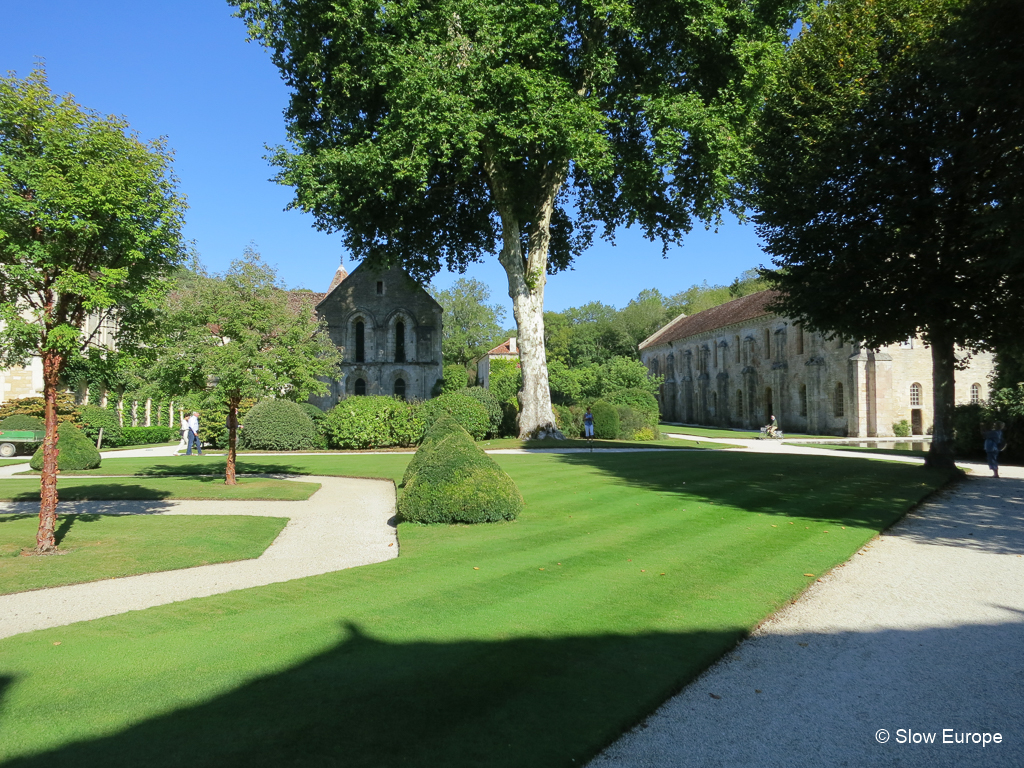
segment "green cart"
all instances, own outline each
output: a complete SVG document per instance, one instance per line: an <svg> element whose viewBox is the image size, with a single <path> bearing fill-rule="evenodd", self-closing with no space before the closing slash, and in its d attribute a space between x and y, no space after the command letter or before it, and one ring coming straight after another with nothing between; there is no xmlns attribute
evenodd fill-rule
<svg viewBox="0 0 1024 768"><path fill-rule="evenodd" d="M43 431L24 430L0 430L0 457L8 458L15 456L17 452L19 443L37 444L43 441L45 434Z"/></svg>

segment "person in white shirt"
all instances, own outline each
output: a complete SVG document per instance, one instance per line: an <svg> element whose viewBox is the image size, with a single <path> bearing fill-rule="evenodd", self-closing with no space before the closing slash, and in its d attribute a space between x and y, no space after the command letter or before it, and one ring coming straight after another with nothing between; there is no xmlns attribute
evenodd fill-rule
<svg viewBox="0 0 1024 768"><path fill-rule="evenodd" d="M198 412L194 411L188 420L188 443L186 455L191 455L194 442L198 455L202 455L201 444L198 435L199 427Z"/></svg>
<svg viewBox="0 0 1024 768"><path fill-rule="evenodd" d="M187 446L187 440L189 429L188 418L183 411L180 418L179 433L180 437L179 444L177 448L179 451L184 450Z"/></svg>

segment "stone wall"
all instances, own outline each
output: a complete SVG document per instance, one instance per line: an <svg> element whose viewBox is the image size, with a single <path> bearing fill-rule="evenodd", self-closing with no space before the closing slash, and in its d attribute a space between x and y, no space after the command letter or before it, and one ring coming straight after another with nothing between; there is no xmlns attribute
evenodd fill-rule
<svg viewBox="0 0 1024 768"><path fill-rule="evenodd" d="M331 338L341 350L344 358L340 377L329 382L331 389L325 396L311 398L311 402L326 410L344 398L355 394L380 395L403 394L406 399L426 399L431 396L433 387L443 374L441 347L442 311L440 305L417 283L399 267L377 272L361 264L329 293L316 307L317 314L326 320Z"/></svg>
<svg viewBox="0 0 1024 768"><path fill-rule="evenodd" d="M775 315L763 315L757 318L641 349L641 358L652 374L666 377L659 398L664 419L677 422L757 429L774 415L784 431L868 437L892 436L892 424L906 418L920 434L929 433L932 423L931 351L918 339L869 351L856 343L802 331L799 325ZM956 372L956 403L971 402L971 384L977 384L980 400L986 397L994 360L989 352L974 356L966 370ZM919 384L918 405L911 405L911 385Z"/></svg>

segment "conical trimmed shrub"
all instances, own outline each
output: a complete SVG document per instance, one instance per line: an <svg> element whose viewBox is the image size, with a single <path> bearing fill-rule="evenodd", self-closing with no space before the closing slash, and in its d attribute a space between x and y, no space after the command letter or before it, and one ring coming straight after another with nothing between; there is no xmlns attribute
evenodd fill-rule
<svg viewBox="0 0 1024 768"><path fill-rule="evenodd" d="M100 466L101 460L100 453L82 430L69 422L63 422L58 427L58 469L63 471L93 469ZM43 464L43 449L41 445L30 459L30 468L41 472Z"/></svg>
<svg viewBox="0 0 1024 768"><path fill-rule="evenodd" d="M469 434L450 417L439 419L428 432L409 467L403 480L404 489L398 504L400 515L404 520L423 523L472 523L514 520L523 507L523 499L514 482L494 461L477 447Z"/></svg>

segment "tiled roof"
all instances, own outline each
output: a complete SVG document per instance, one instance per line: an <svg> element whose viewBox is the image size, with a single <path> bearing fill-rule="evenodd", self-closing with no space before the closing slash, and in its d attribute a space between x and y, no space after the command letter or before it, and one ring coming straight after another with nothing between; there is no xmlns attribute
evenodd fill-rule
<svg viewBox="0 0 1024 768"><path fill-rule="evenodd" d="M303 302L308 302L315 316L316 312L315 307L327 294L308 291L288 291L287 294L289 310L296 311L301 307Z"/></svg>
<svg viewBox="0 0 1024 768"><path fill-rule="evenodd" d="M491 356L504 355L518 355L518 350L514 352L511 350L510 345L511 340L507 340L502 344L490 350L487 355Z"/></svg>
<svg viewBox="0 0 1024 768"><path fill-rule="evenodd" d="M339 266L331 282L327 292L328 294L334 290L348 275L347 271L345 270L343 266Z"/></svg>
<svg viewBox="0 0 1024 768"><path fill-rule="evenodd" d="M766 290L737 299L690 316L682 315L651 335L639 345L641 349L677 340L762 316L771 313L766 307L779 296L778 291Z"/></svg>

